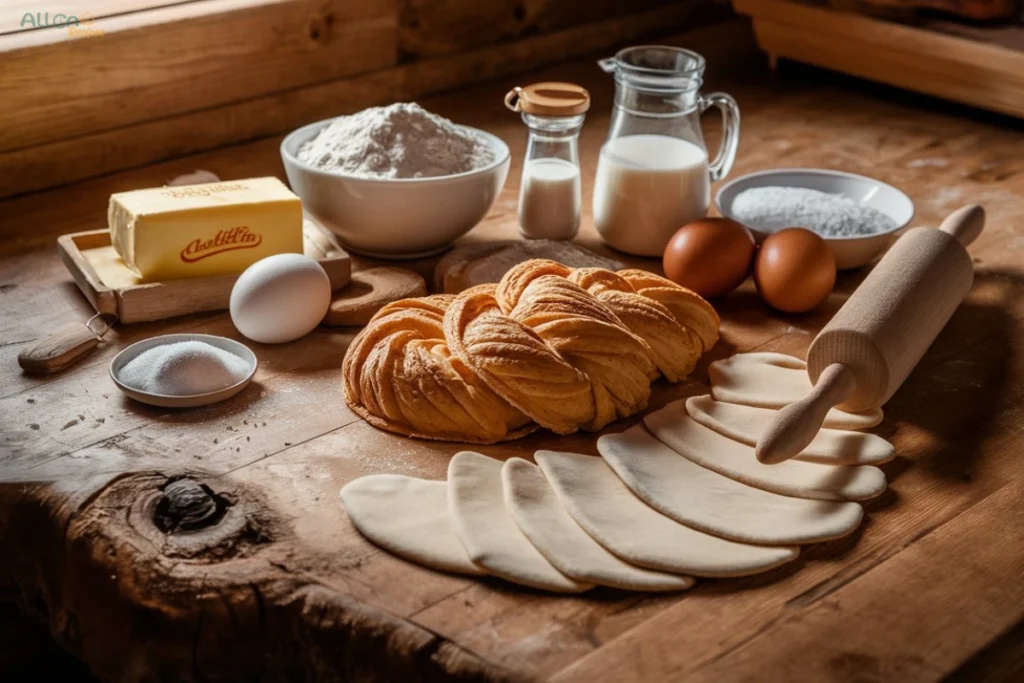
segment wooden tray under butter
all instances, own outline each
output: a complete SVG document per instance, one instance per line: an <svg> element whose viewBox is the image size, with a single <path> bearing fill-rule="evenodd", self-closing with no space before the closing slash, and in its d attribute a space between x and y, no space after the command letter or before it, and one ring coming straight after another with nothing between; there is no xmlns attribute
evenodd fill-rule
<svg viewBox="0 0 1024 683"><path fill-rule="evenodd" d="M58 250L61 258L81 290L98 312L116 315L122 323L144 322L209 311L228 309L231 290L237 278L236 274L153 282L144 282L125 266L112 246L109 230L96 230L65 235L58 238ZM308 219L304 224L304 253L319 262L330 278L332 289L336 291L349 283L351 274L351 259L329 231Z"/></svg>

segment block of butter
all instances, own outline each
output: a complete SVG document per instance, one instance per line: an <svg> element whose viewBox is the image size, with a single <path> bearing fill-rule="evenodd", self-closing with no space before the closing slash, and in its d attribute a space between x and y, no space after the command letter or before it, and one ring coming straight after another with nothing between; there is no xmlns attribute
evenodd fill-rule
<svg viewBox="0 0 1024 683"><path fill-rule="evenodd" d="M238 273L256 261L270 255L289 252L303 253L301 201L278 178L264 177L196 185L154 188L114 194L109 198L108 219L113 246L128 267L146 281Z"/></svg>

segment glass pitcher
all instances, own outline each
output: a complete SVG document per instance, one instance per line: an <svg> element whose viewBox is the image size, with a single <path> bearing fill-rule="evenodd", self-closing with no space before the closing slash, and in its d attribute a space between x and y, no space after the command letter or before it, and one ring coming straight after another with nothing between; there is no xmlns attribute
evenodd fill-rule
<svg viewBox="0 0 1024 683"><path fill-rule="evenodd" d="M601 149L594 186L593 211L595 226L606 243L620 251L641 256L661 257L670 238L681 226L706 215L710 200L710 182L724 178L733 164L738 144L740 119L738 106L731 96L718 92L703 96L699 92L706 63L701 55L681 48L662 46L639 46L625 49L598 63L606 72L615 74L616 94L608 138ZM712 105L721 109L724 133L715 160L709 160L700 122L700 115Z"/></svg>

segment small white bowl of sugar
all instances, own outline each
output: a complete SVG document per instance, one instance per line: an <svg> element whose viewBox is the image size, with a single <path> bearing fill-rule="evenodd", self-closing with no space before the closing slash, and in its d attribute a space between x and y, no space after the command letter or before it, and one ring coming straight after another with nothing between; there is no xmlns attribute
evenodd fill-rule
<svg viewBox="0 0 1024 683"><path fill-rule="evenodd" d="M716 205L720 213L747 226L759 242L774 232L788 227L802 227L813 231L823 237L833 251L838 269L842 270L860 267L870 262L889 247L899 231L907 226L914 217L914 205L908 196L897 188L869 177L833 170L796 168L765 171L745 175L726 184L717 192Z"/></svg>
<svg viewBox="0 0 1024 683"><path fill-rule="evenodd" d="M109 371L113 382L129 397L146 404L162 407L179 408L203 406L222 401L239 393L250 383L256 371L257 361L254 353L245 345L229 338L204 334L170 334L143 340L124 349L112 360Z"/></svg>

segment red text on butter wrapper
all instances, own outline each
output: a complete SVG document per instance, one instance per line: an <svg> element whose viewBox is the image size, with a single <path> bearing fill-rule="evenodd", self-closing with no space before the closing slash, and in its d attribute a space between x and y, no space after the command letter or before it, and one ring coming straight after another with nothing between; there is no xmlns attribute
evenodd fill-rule
<svg viewBox="0 0 1024 683"><path fill-rule="evenodd" d="M182 250L180 257L183 262L190 263L212 256L232 250L253 248L260 246L263 236L250 232L246 226L238 226L225 230L220 230L214 238L205 241L198 238L192 241Z"/></svg>

